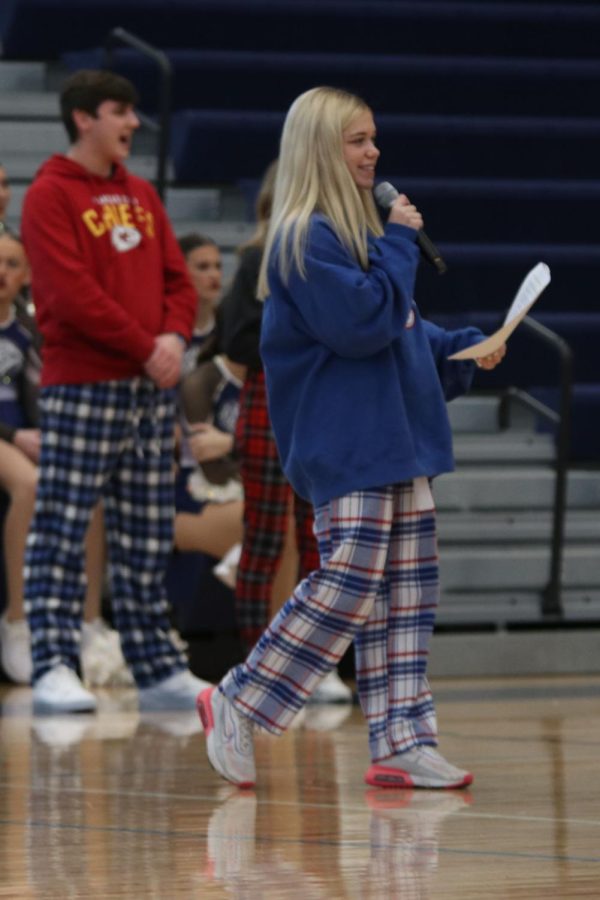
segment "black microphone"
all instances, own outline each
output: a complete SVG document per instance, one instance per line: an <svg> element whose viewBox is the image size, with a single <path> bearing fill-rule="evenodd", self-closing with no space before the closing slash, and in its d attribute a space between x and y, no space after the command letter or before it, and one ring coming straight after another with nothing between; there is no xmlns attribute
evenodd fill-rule
<svg viewBox="0 0 600 900"><path fill-rule="evenodd" d="M417 231L417 243L422 254L425 259L436 268L439 275L444 274L447 270L447 266L436 247L422 229ZM381 182L374 188L374 195L377 202L381 207L391 207L400 194L390 182Z"/></svg>

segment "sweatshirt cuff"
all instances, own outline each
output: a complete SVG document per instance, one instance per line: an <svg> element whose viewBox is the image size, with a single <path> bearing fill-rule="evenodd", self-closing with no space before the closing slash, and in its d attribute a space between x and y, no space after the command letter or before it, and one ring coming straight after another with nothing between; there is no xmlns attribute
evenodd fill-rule
<svg viewBox="0 0 600 900"><path fill-rule="evenodd" d="M396 235L405 239L409 240L414 244L417 240L418 232L416 229L397 223L388 222L385 226L385 234L393 236Z"/></svg>

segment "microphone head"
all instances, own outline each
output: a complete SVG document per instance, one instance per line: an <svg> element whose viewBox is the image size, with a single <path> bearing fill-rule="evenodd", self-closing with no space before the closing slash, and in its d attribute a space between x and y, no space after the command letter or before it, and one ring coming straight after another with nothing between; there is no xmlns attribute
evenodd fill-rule
<svg viewBox="0 0 600 900"><path fill-rule="evenodd" d="M390 182L380 182L374 189L374 198L381 207L390 207L400 194L398 192Z"/></svg>

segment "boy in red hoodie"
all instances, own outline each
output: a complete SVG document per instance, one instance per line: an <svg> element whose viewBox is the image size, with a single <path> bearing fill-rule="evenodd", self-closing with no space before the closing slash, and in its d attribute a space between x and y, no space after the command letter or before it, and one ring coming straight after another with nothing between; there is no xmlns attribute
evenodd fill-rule
<svg viewBox="0 0 600 900"><path fill-rule="evenodd" d="M182 355L194 322L196 298L181 254L159 198L149 183L129 173L124 166L139 121L134 110L137 95L129 81L107 71L81 70L66 80L61 95L61 115L72 145L66 154L54 156L42 166L26 196L21 229L31 266L37 320L43 336L41 407L42 445L36 507L27 546L25 599L32 639L34 710L48 712L92 711L97 701L77 676L84 578L82 569L84 537L93 508L101 497L105 511L113 615L125 656L135 678L141 709L192 708L202 682L190 673L185 656L171 639L163 577L172 543L173 507L172 467L174 424L174 389L179 379Z"/></svg>

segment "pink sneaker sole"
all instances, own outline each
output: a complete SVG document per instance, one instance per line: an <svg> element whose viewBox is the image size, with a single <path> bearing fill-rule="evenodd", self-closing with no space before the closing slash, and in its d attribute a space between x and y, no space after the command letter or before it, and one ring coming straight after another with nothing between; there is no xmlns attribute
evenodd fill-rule
<svg viewBox="0 0 600 900"><path fill-rule="evenodd" d="M212 694L218 687L212 686L200 692L197 698L196 703L197 708L201 721L207 743L207 749L209 761L217 773L231 783L242 789L251 789L255 787L255 781L235 781L223 773L215 763L211 757L213 751L210 739L211 733L214 727L214 719L212 707Z"/></svg>
<svg viewBox="0 0 600 900"><path fill-rule="evenodd" d="M368 769L364 777L365 783L375 787L399 789L424 788L425 789L456 789L468 786L473 782L473 775L467 772L463 779L453 783L435 787L419 784L418 779L415 781L409 773L399 769L378 764L372 764Z"/></svg>
<svg viewBox="0 0 600 900"><path fill-rule="evenodd" d="M214 720L212 710L212 693L216 688L212 686L200 692L196 700L196 704L199 716L201 720L204 732L207 739L214 726Z"/></svg>

